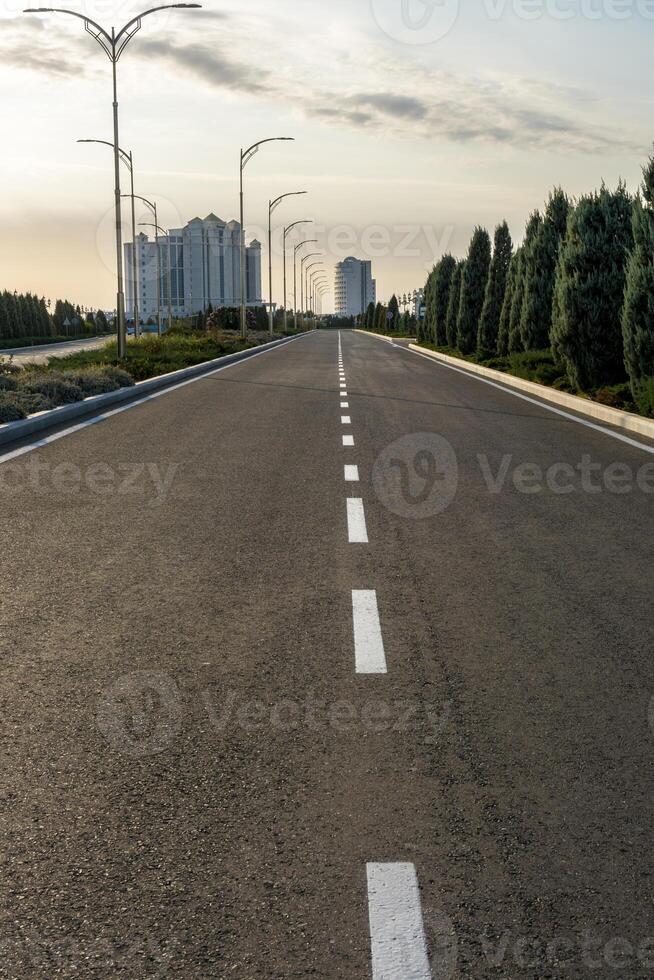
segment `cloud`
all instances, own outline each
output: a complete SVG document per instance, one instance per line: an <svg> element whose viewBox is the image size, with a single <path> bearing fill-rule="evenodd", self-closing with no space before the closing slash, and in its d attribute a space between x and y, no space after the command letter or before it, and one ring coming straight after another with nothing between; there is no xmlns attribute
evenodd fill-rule
<svg viewBox="0 0 654 980"><path fill-rule="evenodd" d="M312 120L392 137L444 141L456 144L483 143L529 150L596 153L642 149L620 131L618 120L609 131L610 121L595 122L593 94L522 77L495 74L475 75L437 70L409 58L398 59L369 40L356 39L357 57L352 57L353 38L336 31L327 37L308 25L300 42L296 23L270 13L262 31L260 14L254 9L236 14L201 9L196 16L203 21L202 41L193 41L198 31L186 22L174 36L144 34L139 40L140 55L157 62L175 78L180 72L211 87L297 111ZM70 45L53 38L50 32L39 37L40 21L28 37L18 32L4 40L3 63L61 77L90 71L84 64L69 63Z"/></svg>

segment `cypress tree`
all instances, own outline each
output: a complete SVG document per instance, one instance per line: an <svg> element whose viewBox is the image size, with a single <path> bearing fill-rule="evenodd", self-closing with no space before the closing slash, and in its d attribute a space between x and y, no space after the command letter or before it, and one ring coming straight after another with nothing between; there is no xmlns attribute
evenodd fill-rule
<svg viewBox="0 0 654 980"><path fill-rule="evenodd" d="M365 316L365 324L366 328L372 330L374 326L375 309L375 305L372 301L368 305L367 310Z"/></svg>
<svg viewBox="0 0 654 980"><path fill-rule="evenodd" d="M522 321L522 312L525 298L527 281L527 268L542 221L540 213L537 209L530 216L527 223L524 242L520 250L520 257L516 271L516 280L509 327L509 353L515 353L523 350L521 327Z"/></svg>
<svg viewBox="0 0 654 980"><path fill-rule="evenodd" d="M398 300L395 294L393 294L389 302L388 311L393 317L387 322L388 329L393 332L397 332L399 325L399 319L400 317Z"/></svg>
<svg viewBox="0 0 654 980"><path fill-rule="evenodd" d="M434 282L434 308L435 312L434 323L434 343L438 346L446 346L448 342L447 335L447 314L453 278L457 265L456 261L452 255L448 253L441 260L438 265Z"/></svg>
<svg viewBox="0 0 654 980"><path fill-rule="evenodd" d="M479 357L488 357L495 353L497 349L500 320L506 291L508 274L512 258L513 248L508 225L505 221L495 229L493 254L479 327L477 342L477 352Z"/></svg>
<svg viewBox="0 0 654 980"><path fill-rule="evenodd" d="M635 400L647 414L654 415L654 366L654 157L651 157L644 171L643 200L638 196L633 203L632 225L634 244L627 267L624 301L621 320L626 368Z"/></svg>
<svg viewBox="0 0 654 980"><path fill-rule="evenodd" d="M600 191L582 197L569 219L566 237L560 252L557 270L555 313L551 333L552 345L563 364L571 384L584 391L624 380L624 349L620 319L625 289L625 277L629 251L633 244L632 219L632 202L623 183L619 183L617 191L611 192L603 185Z"/></svg>
<svg viewBox="0 0 654 980"><path fill-rule="evenodd" d="M9 329L9 319L5 296L4 292L0 294L0 338L10 338Z"/></svg>
<svg viewBox="0 0 654 980"><path fill-rule="evenodd" d="M469 248L465 269L463 273L457 330L457 348L464 353L471 353L476 350L479 325L487 284L491 259L491 242L487 231L480 227L476 227Z"/></svg>
<svg viewBox="0 0 654 980"><path fill-rule="evenodd" d="M460 302L463 273L466 264L465 260L460 260L453 271L446 317L446 333L447 347L456 348L458 316L460 306Z"/></svg>
<svg viewBox="0 0 654 980"><path fill-rule="evenodd" d="M556 188L550 195L543 220L539 225L530 248L525 252L525 275L524 296L521 313L520 330L522 345L525 350L540 350L548 347L552 320L552 306L557 259L561 243L565 235L570 205L570 201L562 189Z"/></svg>
<svg viewBox="0 0 654 980"><path fill-rule="evenodd" d="M497 343L497 353L501 356L506 356L509 351L510 320L515 292L521 253L519 248L513 255L509 267L507 278L506 289L501 311Z"/></svg>
<svg viewBox="0 0 654 980"><path fill-rule="evenodd" d="M419 338L429 343L434 343L435 334L436 312L436 302L435 287L437 270L438 266L434 266L427 279L424 292L425 310L425 315L424 319L419 326Z"/></svg>
<svg viewBox="0 0 654 980"><path fill-rule="evenodd" d="M108 331L108 325L107 321L106 316L103 310L99 309L96 313L95 320L96 318L96 326L99 332L104 333Z"/></svg>

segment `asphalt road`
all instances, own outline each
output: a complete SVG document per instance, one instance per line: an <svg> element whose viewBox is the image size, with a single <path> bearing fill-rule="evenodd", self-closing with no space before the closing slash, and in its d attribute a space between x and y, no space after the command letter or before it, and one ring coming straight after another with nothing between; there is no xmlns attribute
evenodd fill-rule
<svg viewBox="0 0 654 980"><path fill-rule="evenodd" d="M95 338L69 341L57 344L50 344L11 349L0 349L0 357L12 357L15 362L47 363L53 357L60 357L80 351L98 349L104 346L110 338L106 336Z"/></svg>
<svg viewBox="0 0 654 980"><path fill-rule="evenodd" d="M65 977L436 980L444 978L651 977L654 973L652 575L654 444L633 445L361 333L342 333L343 382L338 375L339 335L325 331L292 342L0 464L1 525L0 656L3 725L0 977Z"/></svg>

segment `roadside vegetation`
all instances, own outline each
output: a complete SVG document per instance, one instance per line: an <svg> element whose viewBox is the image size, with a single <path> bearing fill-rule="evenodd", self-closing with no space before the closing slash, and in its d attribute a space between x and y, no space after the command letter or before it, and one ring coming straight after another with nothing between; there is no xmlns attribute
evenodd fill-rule
<svg viewBox="0 0 654 980"><path fill-rule="evenodd" d="M9 358L0 359L0 424L22 419L29 415L118 389L147 379L255 347L270 341L269 332L256 329L249 331L247 343L242 340L238 331L223 329L215 325L219 318L210 316L201 328L180 324L161 336L147 335L128 341L126 359L118 361L116 340L112 340L100 349L76 352L60 358L51 358L46 365L16 364ZM285 335L281 332L274 336L278 339Z"/></svg>
<svg viewBox="0 0 654 980"><path fill-rule="evenodd" d="M515 251L506 221L496 227L493 244L486 228L476 227L465 259L459 261L449 254L442 257L430 273L424 290L425 316L417 325L418 342L429 348L598 401L607 405L654 418L654 156L644 168L642 191L632 198L622 183L613 191L605 186L573 202L560 187L553 190L542 213L535 210L529 217L521 245ZM404 325L392 312L390 307L366 311L359 325L376 332L400 336Z"/></svg>

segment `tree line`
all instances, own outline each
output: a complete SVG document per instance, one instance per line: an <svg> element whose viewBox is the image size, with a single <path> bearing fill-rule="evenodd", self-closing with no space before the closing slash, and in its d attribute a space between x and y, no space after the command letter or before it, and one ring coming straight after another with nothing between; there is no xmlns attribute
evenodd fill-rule
<svg viewBox="0 0 654 980"><path fill-rule="evenodd" d="M605 186L573 202L560 187L553 190L542 213L537 209L528 218L522 244L515 249L506 220L496 227L492 244L486 228L475 228L465 260L446 253L434 267L425 286L425 319L418 324L418 337L424 342L476 357L481 362L531 351L550 351L574 390L589 392L628 381L637 404L644 413L654 415L654 156L644 168L642 189L632 197L621 181L614 191Z"/></svg>
<svg viewBox="0 0 654 980"><path fill-rule="evenodd" d="M109 325L104 311L83 310L79 305L74 305L66 300L57 300L52 315L49 309L50 302L29 293L21 294L5 290L0 293L0 340L46 340L64 335L94 332L103 333L109 331Z"/></svg>
<svg viewBox="0 0 654 980"><path fill-rule="evenodd" d="M357 320L361 327L375 332L408 333L415 333L417 326L417 318L407 310L401 313L397 295L393 294L387 306L379 302L369 304L365 312Z"/></svg>

